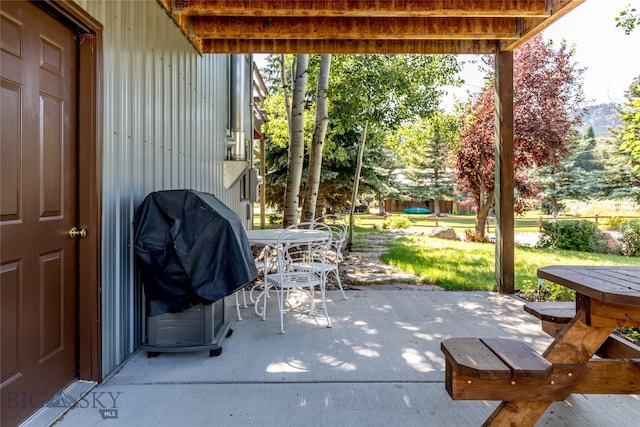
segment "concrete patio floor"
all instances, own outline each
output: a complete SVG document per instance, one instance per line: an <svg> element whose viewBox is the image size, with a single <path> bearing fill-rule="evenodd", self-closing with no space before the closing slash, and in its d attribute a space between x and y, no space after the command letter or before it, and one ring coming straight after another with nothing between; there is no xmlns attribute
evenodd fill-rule
<svg viewBox="0 0 640 427"><path fill-rule="evenodd" d="M270 299L267 320L263 321L254 314L252 308L242 309L243 321L236 321L236 310L229 298L224 315L232 322L233 334L222 342L223 350L221 356L209 358L208 352L166 353L150 359L145 352L138 352L118 372L94 388L54 425L62 427L75 426L433 426L479 426L499 403L492 401L452 401L444 387L444 361L439 342L450 337L500 337L522 340L541 353L552 340L540 330L539 321L522 310L523 302L515 297L483 292L403 291L349 291L347 301L336 291L329 292L329 310L333 323L333 328L326 328L324 316L293 312L285 317L286 334L280 335L275 296ZM537 424L541 426L635 426L640 418L640 396L571 395L565 402L554 402Z"/></svg>

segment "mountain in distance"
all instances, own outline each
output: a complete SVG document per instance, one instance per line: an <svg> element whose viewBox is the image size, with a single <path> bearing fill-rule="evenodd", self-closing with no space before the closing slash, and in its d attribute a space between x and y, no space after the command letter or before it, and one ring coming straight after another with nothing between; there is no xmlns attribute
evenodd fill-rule
<svg viewBox="0 0 640 427"><path fill-rule="evenodd" d="M615 103L607 103L588 106L586 107L586 111L583 117L583 123L579 130L580 133L584 134L589 126L593 126L594 133L596 138L602 138L610 136L609 128L614 128L620 125L621 121L618 115L618 110L621 106Z"/></svg>

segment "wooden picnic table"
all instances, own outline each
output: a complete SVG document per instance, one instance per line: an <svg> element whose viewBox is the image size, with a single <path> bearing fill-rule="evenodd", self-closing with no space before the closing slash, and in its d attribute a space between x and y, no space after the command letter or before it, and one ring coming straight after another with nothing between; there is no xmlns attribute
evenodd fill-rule
<svg viewBox="0 0 640 427"><path fill-rule="evenodd" d="M593 357L616 327L640 327L640 267L624 266L551 266L538 269L538 277L576 290L576 315L559 334L542 355L552 364L554 374L547 378L550 389L556 384L563 381L567 393L598 394L640 394L640 359L610 359ZM502 402L486 421L484 425L498 426L525 425L534 425L554 400L562 400L559 394L550 400L522 400L514 399ZM545 395L543 387L539 387L540 395Z"/></svg>

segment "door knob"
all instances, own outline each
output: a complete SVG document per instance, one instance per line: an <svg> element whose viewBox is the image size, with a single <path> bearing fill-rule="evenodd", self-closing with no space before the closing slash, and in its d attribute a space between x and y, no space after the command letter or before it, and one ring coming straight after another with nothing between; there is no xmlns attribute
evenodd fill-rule
<svg viewBox="0 0 640 427"><path fill-rule="evenodd" d="M84 237L86 237L87 233L86 229L82 228L83 229L78 229L75 227L74 227L69 231L69 235L73 238Z"/></svg>

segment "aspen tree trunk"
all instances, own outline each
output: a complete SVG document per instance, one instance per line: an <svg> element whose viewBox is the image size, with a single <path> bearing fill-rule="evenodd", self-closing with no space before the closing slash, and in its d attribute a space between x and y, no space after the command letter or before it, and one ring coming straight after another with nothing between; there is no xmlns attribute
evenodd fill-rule
<svg viewBox="0 0 640 427"><path fill-rule="evenodd" d="M288 83L286 72L286 68L285 55L281 54L279 58L280 65L282 86L283 92L284 103L286 112L289 140L290 140L291 136L291 97L289 91L290 87Z"/></svg>
<svg viewBox="0 0 640 427"><path fill-rule="evenodd" d="M298 223L298 211L300 187L304 158L304 118L305 96L308 72L308 54L301 54L296 56L295 76L292 100L290 138L287 181L285 197L285 206L283 218L283 228Z"/></svg>
<svg viewBox="0 0 640 427"><path fill-rule="evenodd" d="M316 218L316 208L319 189L322 165L323 145L328 124L328 110L326 90L328 89L331 58L331 54L322 54L320 62L320 68L318 78L316 94L316 114L315 123L309 155L308 177L305 190L301 222L311 221Z"/></svg>

